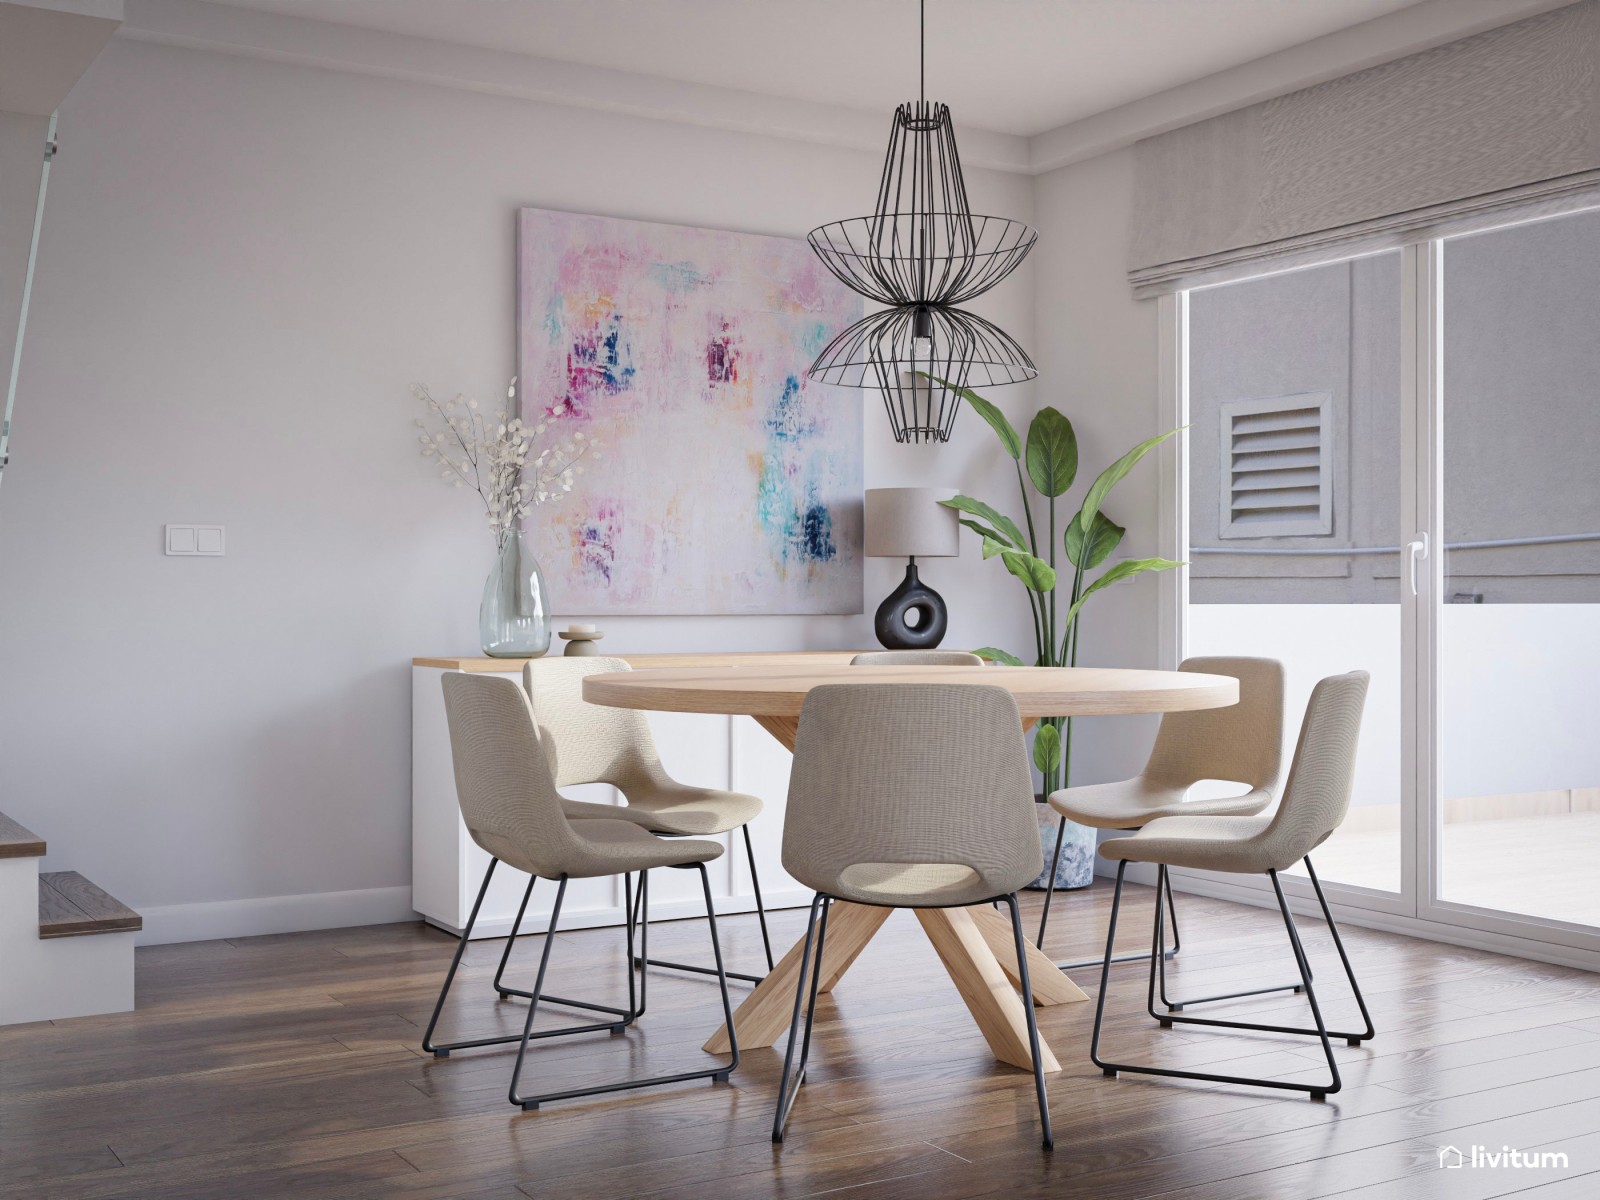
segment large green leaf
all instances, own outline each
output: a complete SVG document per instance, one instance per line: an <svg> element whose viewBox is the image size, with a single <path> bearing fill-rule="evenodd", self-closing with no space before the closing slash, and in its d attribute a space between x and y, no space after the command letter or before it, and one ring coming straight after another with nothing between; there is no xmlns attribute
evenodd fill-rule
<svg viewBox="0 0 1600 1200"><path fill-rule="evenodd" d="M1075 520L1082 532L1087 533L1093 528L1095 518L1106 496L1151 449L1181 430L1174 429L1139 444L1101 473L1089 490Z"/></svg>
<svg viewBox="0 0 1600 1200"><path fill-rule="evenodd" d="M1029 427L1026 445L1026 466L1030 478L1041 493L1052 499L1061 496L1073 485L1078 465L1078 446L1072 425L1064 415L1053 407L1045 407L1036 414Z"/></svg>
<svg viewBox="0 0 1600 1200"><path fill-rule="evenodd" d="M959 524L968 528L979 534L983 539L1009 545L1009 539L994 529L979 522L965 518L959 518Z"/></svg>
<svg viewBox="0 0 1600 1200"><path fill-rule="evenodd" d="M1079 599L1069 610L1064 627L1070 627L1084 603L1096 592L1121 580L1146 572L1170 570L1185 564L1180 562L1161 558L1146 558L1120 562L1108 570L1085 589Z"/></svg>
<svg viewBox="0 0 1600 1200"><path fill-rule="evenodd" d="M1100 565L1113 551L1123 538L1125 529L1114 522L1102 512L1098 512L1095 517L1093 528L1087 539L1076 520L1069 522L1064 536L1065 552L1069 562L1080 570L1089 570Z"/></svg>
<svg viewBox="0 0 1600 1200"><path fill-rule="evenodd" d="M1053 724L1041 724L1036 731L1032 754L1034 765L1048 778L1060 763L1061 746L1059 730Z"/></svg>
<svg viewBox="0 0 1600 1200"><path fill-rule="evenodd" d="M940 504L983 519L1014 545L1020 548L1028 545L1028 541L1014 522L1007 516L983 502L964 495L958 495L952 499L940 501Z"/></svg>
<svg viewBox="0 0 1600 1200"><path fill-rule="evenodd" d="M1028 587L1037 592L1046 593L1052 590L1056 583L1056 572L1047 562L1023 551L1006 550L1001 553L1002 560L1010 572L1025 583Z"/></svg>
<svg viewBox="0 0 1600 1200"><path fill-rule="evenodd" d="M1004 542L991 537L984 537L982 544L982 557L986 560L1005 553L1012 548Z"/></svg>
<svg viewBox="0 0 1600 1200"><path fill-rule="evenodd" d="M1002 412L995 406L970 389L953 384L948 381L924 372L916 373L931 379L959 394L995 431L1007 453L1015 460L1020 458L1022 451L1022 440Z"/></svg>
<svg viewBox="0 0 1600 1200"><path fill-rule="evenodd" d="M1020 659L1006 651L993 647L982 647L972 652L977 656L988 661L998 662L1004 665L1021 667L1025 665Z"/></svg>

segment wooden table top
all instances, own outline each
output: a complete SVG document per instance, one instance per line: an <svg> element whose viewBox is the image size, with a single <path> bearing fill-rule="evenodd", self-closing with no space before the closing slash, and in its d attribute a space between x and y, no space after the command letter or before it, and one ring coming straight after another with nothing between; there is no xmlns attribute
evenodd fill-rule
<svg viewBox="0 0 1600 1200"><path fill-rule="evenodd" d="M1238 702L1238 681L1231 677L1188 672L1101 668L853 666L833 665L731 666L639 670L591 676L584 681L584 699L604 705L645 710L788 717L799 716L807 691L818 685L846 683L924 683L1002 686L1011 692L1025 721L1050 716L1093 716L1187 711L1230 706Z"/></svg>

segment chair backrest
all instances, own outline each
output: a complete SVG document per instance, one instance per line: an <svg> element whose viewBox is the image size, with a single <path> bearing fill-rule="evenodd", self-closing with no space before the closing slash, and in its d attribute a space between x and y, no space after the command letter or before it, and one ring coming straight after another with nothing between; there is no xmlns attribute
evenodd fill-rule
<svg viewBox="0 0 1600 1200"><path fill-rule="evenodd" d="M1277 810L1262 836L1271 848L1271 857L1286 867L1299 861L1329 837L1345 818L1351 798L1359 731L1370 677L1366 671L1356 671L1323 679L1315 686L1307 705L1289 775Z"/></svg>
<svg viewBox="0 0 1600 1200"><path fill-rule="evenodd" d="M557 787L591 783L608 783L625 790L632 783L649 783L665 775L643 711L592 704L582 696L583 680L591 675L632 670L623 659L600 657L561 657L528 660L522 675Z"/></svg>
<svg viewBox="0 0 1600 1200"><path fill-rule="evenodd" d="M560 875L580 845L564 815L525 692L515 681L490 675L446 672L442 681L459 806L468 832L485 851L519 869L551 878Z"/></svg>
<svg viewBox="0 0 1600 1200"><path fill-rule="evenodd" d="M953 684L842 684L814 687L806 696L798 728L784 828L782 859L785 869L802 883L821 892L836 889L846 868L859 863L938 863L970 866L998 896L1015 890L1038 876L1042 860L1031 773L1018 709L1010 693L999 687Z"/></svg>
<svg viewBox="0 0 1600 1200"><path fill-rule="evenodd" d="M1161 784L1185 786L1207 779L1243 782L1254 788L1274 789L1279 781L1282 761L1285 672L1282 664L1273 658L1229 657L1193 657L1180 664L1180 671L1231 676L1239 680L1239 702L1229 707L1165 714L1143 776Z"/></svg>
<svg viewBox="0 0 1600 1200"><path fill-rule="evenodd" d="M983 661L978 655L959 651L923 650L865 652L855 655L849 665L898 666L983 666Z"/></svg>

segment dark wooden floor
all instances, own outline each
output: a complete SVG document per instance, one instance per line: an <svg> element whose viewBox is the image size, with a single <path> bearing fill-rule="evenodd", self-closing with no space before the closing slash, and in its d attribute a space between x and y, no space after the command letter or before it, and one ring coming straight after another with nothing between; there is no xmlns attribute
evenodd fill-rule
<svg viewBox="0 0 1600 1200"><path fill-rule="evenodd" d="M1254 1090L1105 1078L1086 1060L1092 1003L1041 1009L1040 1023L1064 1065L1050 1081L1057 1150L1040 1152L1030 1077L994 1063L912 918L898 913L820 1013L812 1070L782 1149L768 1142L780 1053L752 1047L731 1085L691 1084L521 1113L505 1103L512 1052L491 1048L435 1061L417 1046L453 942L417 924L145 948L138 952L138 1012L0 1029L0 1196L53 1197L648 1197L715 1200L842 1193L881 1200L1032 1196L1250 1198L1338 1196L1471 1199L1515 1193L1540 1200L1600 1196L1600 976L1351 929L1347 937L1381 1033L1367 1048L1337 1048L1347 1085L1325 1104ZM714 984L655 975L648 1015L630 1036L589 1035L539 1044L531 1064L539 1087L703 1064L698 1045L716 1023ZM1108 1050L1190 1066L1312 1078L1319 1067L1313 1047L1291 1037L1158 1031L1142 1012L1144 971L1130 964L1114 972ZM1172 977L1176 992L1278 981L1293 970L1276 916L1268 912L1181 896L1185 946ZM552 963L553 991L598 999L624 996L618 930L562 934ZM521 1005L496 1003L487 985L503 941L473 945L442 1033L482 1035L520 1025ZM1110 894L1101 886L1063 898L1049 949L1059 956L1092 953L1104 927ZM1569 1170L1439 1170L1437 1148L1479 1144L1566 1152ZM1352 1019L1325 934L1306 938L1334 1020ZM656 926L653 952L706 953L703 922ZM756 960L753 918L724 923L734 962ZM1138 888L1127 927L1130 948L1148 935L1149 892ZM1297 998L1232 1009L1299 1018ZM803 913L777 915L784 945L802 928ZM537 942L529 938L515 959L530 976ZM1092 994L1098 974L1076 973Z"/></svg>

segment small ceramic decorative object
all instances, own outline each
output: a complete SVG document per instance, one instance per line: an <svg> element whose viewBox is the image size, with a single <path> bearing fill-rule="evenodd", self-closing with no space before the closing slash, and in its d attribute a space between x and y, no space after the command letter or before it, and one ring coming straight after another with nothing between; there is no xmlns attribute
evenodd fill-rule
<svg viewBox="0 0 1600 1200"><path fill-rule="evenodd" d="M563 656L597 656L601 653L595 643L605 635L592 624L571 624L566 630L559 633L560 637L567 642Z"/></svg>

